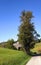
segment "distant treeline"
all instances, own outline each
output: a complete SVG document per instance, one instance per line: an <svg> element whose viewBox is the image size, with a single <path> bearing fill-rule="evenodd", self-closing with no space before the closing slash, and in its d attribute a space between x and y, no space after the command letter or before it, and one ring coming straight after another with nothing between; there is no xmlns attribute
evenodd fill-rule
<svg viewBox="0 0 41 65"><path fill-rule="evenodd" d="M9 40L5 42L1 42L0 44L0 48L1 47L12 49L17 49L12 45L17 41L15 41L12 39Z"/></svg>

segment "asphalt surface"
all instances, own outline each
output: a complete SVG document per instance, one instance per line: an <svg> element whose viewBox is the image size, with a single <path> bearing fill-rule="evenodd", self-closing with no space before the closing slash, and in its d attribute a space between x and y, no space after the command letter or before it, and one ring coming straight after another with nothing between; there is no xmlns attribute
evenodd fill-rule
<svg viewBox="0 0 41 65"><path fill-rule="evenodd" d="M25 65L41 65L41 56L36 56L32 57L28 63Z"/></svg>

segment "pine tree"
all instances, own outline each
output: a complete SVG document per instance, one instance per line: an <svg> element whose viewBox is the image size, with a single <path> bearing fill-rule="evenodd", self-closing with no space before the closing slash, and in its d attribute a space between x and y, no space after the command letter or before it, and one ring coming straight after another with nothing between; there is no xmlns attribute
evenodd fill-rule
<svg viewBox="0 0 41 65"><path fill-rule="evenodd" d="M21 43L27 54L28 53L29 54L31 48L33 48L35 43L34 42L35 39L34 38L36 37L36 33L37 33L35 30L33 22L32 23L32 19L33 17L32 12L28 11L29 12L23 11L20 17L21 19L21 23L19 27L19 32L18 37L19 43Z"/></svg>

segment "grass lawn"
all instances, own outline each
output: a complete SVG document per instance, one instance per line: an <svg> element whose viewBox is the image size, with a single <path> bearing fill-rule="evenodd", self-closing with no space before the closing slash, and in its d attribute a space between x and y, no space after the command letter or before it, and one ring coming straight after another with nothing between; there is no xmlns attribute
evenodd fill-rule
<svg viewBox="0 0 41 65"><path fill-rule="evenodd" d="M41 54L41 43L36 43L33 49L31 49L32 52L36 52L39 53L39 49Z"/></svg>
<svg viewBox="0 0 41 65"><path fill-rule="evenodd" d="M31 57L25 54L24 52L20 51L13 50L2 48L0 48L0 65L25 65L26 63Z"/></svg>

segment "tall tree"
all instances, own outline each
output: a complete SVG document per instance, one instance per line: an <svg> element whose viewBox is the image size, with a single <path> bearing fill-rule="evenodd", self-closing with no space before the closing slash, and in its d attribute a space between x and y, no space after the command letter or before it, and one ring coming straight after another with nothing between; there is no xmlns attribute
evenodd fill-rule
<svg viewBox="0 0 41 65"><path fill-rule="evenodd" d="M19 27L19 32L18 37L19 43L21 43L27 54L28 53L29 54L31 48L33 48L34 44L35 37L37 36L37 33L34 27L34 26L33 22L31 22L33 17L35 17L31 14L33 13L29 11L27 12L28 11L23 11L20 17L21 17L21 23Z"/></svg>

